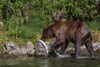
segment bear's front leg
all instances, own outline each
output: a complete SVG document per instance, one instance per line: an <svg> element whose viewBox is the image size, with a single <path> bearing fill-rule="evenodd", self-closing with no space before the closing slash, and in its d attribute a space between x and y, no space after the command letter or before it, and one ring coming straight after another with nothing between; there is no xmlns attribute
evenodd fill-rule
<svg viewBox="0 0 100 67"><path fill-rule="evenodd" d="M58 39L57 39L55 43L51 46L51 51L49 52L49 56L55 56L53 57L57 56L55 51L57 51L55 50L62 46L65 42L65 39L61 38L60 38Z"/></svg>
<svg viewBox="0 0 100 67"><path fill-rule="evenodd" d="M67 46L68 48L69 41L67 40L66 39L65 44L63 44L60 50L60 54L65 54L66 52Z"/></svg>

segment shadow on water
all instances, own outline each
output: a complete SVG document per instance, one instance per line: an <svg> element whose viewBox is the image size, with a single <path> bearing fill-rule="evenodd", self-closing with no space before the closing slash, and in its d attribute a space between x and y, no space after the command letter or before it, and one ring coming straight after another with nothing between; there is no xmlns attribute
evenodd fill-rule
<svg viewBox="0 0 100 67"><path fill-rule="evenodd" d="M50 58L46 57L34 57L36 58L32 57L28 58L24 57L26 58L22 58L10 59L0 59L0 67L88 67L86 66L93 67L100 67L100 58L98 57L92 58L88 57L84 57L70 58L72 57L61 58L57 57L59 58L55 58L51 57L53 58L49 57Z"/></svg>

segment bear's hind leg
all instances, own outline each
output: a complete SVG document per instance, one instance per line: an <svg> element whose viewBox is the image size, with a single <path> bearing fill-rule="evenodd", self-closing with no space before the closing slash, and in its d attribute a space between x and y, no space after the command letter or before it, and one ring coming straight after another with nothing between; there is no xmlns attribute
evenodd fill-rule
<svg viewBox="0 0 100 67"><path fill-rule="evenodd" d="M91 38L89 37L85 44L85 45L87 49L90 54L91 57L94 57L94 54L92 42Z"/></svg>

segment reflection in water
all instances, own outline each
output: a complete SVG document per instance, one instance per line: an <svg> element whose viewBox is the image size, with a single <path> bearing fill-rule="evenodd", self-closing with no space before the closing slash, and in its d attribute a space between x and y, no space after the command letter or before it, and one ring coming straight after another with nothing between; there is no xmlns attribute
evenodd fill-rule
<svg viewBox="0 0 100 67"><path fill-rule="evenodd" d="M17 59L19 58L15 59L0 59L0 67L88 67L86 66L93 67L100 67L100 58L49 58L37 57L35 58L26 58L20 59L22 58Z"/></svg>

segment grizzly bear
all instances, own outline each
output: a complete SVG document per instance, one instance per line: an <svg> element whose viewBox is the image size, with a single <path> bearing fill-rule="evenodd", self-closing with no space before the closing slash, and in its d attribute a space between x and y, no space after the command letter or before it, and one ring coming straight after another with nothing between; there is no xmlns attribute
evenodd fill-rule
<svg viewBox="0 0 100 67"><path fill-rule="evenodd" d="M90 29L88 27L85 22L77 21L65 21L64 19L60 19L60 20L44 28L42 35L42 38L40 38L44 41L46 41L51 38L55 37L56 39L55 43L51 46L51 51L50 49L49 55L57 54L55 53L56 49L57 49L61 47L60 54L66 53L65 52L69 43L70 40L73 44L74 42L75 54L72 54L77 57L78 56L80 55L80 47L83 45L85 45L87 49L90 54L91 57L94 57L94 54L92 42L92 37Z"/></svg>

